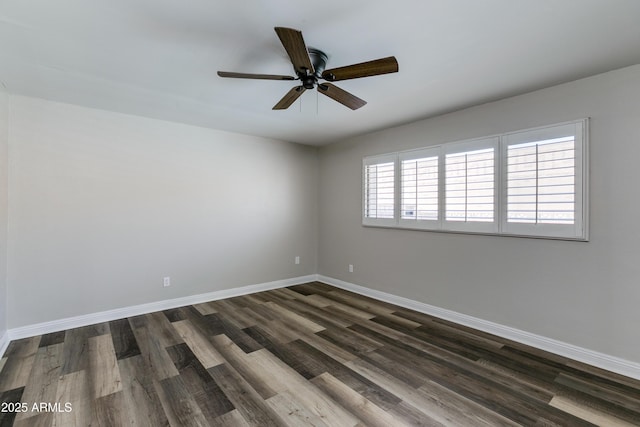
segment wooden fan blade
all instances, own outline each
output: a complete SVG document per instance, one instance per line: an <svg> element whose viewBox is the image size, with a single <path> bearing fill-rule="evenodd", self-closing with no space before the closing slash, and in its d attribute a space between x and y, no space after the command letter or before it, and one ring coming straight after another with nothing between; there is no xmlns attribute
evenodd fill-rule
<svg viewBox="0 0 640 427"><path fill-rule="evenodd" d="M303 38L301 31L293 29L281 27L275 27L275 30L279 38L290 58L296 72L305 72L305 70L309 70L309 74L314 74L314 68L309 57L308 50Z"/></svg>
<svg viewBox="0 0 640 427"><path fill-rule="evenodd" d="M373 76L390 73L398 72L398 63L395 57L391 56L391 57L384 58L351 65L327 70L322 73L322 77L328 81L337 81L364 77Z"/></svg>
<svg viewBox="0 0 640 427"><path fill-rule="evenodd" d="M290 76L278 75L260 74L256 74L242 73L232 72L218 71L217 73L219 77L232 78L254 79L275 80L294 80L297 78Z"/></svg>
<svg viewBox="0 0 640 427"><path fill-rule="evenodd" d="M298 86L291 89L273 108L273 110L282 110L287 109L291 105L304 93L306 89L302 86Z"/></svg>
<svg viewBox="0 0 640 427"><path fill-rule="evenodd" d="M355 110L365 105L367 102L346 91L330 83L323 83L318 85L318 91L323 94L329 97L353 110Z"/></svg>

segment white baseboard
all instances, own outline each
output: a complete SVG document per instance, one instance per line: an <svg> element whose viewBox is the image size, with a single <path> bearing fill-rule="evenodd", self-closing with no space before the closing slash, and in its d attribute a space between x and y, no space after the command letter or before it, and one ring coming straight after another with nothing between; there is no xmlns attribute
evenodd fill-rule
<svg viewBox="0 0 640 427"><path fill-rule="evenodd" d="M115 309L111 310L66 318L10 329L3 339L7 341L12 340L24 338L110 321L168 309L233 297L310 282L317 280L317 275L304 276L258 284L200 294Z"/></svg>
<svg viewBox="0 0 640 427"><path fill-rule="evenodd" d="M0 359L4 354L10 342L9 338L9 334L8 331L3 333L0 337Z"/></svg>
<svg viewBox="0 0 640 427"><path fill-rule="evenodd" d="M317 280L339 288L430 315L492 334L524 344L584 363L636 379L640 379L640 364L613 356L580 347L560 341L499 324L452 311L373 289L368 288L319 274Z"/></svg>

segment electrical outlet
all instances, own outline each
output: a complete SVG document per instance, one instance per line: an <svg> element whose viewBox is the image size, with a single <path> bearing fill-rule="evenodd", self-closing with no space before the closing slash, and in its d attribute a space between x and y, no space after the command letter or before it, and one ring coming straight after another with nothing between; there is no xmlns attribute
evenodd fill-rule
<svg viewBox="0 0 640 427"><path fill-rule="evenodd" d="M352 273L353 273L354 269L354 266L351 264L349 264L348 269L349 267L349 272Z"/></svg>
<svg viewBox="0 0 640 427"><path fill-rule="evenodd" d="M169 287L171 284L170 277L164 277L163 282L164 287Z"/></svg>
<svg viewBox="0 0 640 427"><path fill-rule="evenodd" d="M300 264L300 257L298 256L296 256L294 261L296 265Z"/></svg>

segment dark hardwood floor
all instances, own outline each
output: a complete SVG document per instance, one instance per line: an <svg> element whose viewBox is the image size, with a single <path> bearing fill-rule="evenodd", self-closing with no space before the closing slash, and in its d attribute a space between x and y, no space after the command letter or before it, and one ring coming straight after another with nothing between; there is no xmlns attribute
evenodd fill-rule
<svg viewBox="0 0 640 427"><path fill-rule="evenodd" d="M174 426L266 426L289 425L338 426L517 426L640 425L640 381L614 374L488 334L319 283L313 283L185 307L14 341L0 362L0 426L87 426L91 425Z"/></svg>

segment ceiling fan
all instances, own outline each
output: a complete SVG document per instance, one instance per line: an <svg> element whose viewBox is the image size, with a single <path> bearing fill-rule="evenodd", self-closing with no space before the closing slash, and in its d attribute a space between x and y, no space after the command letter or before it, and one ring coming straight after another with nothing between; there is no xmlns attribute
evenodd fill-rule
<svg viewBox="0 0 640 427"><path fill-rule="evenodd" d="M293 65L297 77L282 75L258 74L218 71L219 77L272 80L300 80L301 84L291 89L272 109L277 110L284 110L294 103L306 90L316 87L319 92L354 110L366 105L365 101L329 82L373 76L390 73L398 72L398 62L393 56L351 65L332 69L325 69L328 58L325 53L317 49L306 47L301 31L289 28L275 27L275 31L284 47ZM321 83L321 79L327 81Z"/></svg>

